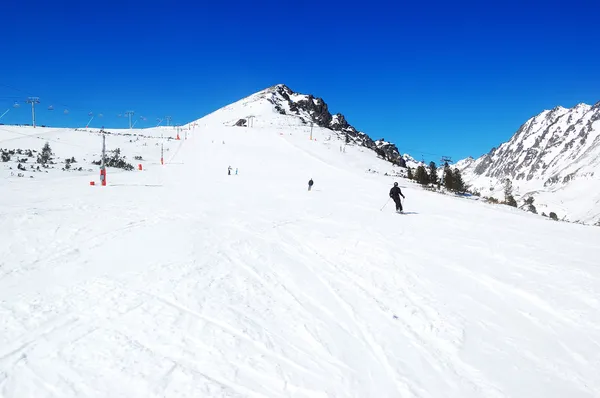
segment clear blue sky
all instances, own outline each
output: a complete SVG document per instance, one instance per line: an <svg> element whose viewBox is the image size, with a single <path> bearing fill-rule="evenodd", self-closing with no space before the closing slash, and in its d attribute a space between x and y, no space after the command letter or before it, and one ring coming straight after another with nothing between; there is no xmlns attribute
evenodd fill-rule
<svg viewBox="0 0 600 398"><path fill-rule="evenodd" d="M30 0L3 3L0 27L0 113L28 95L40 96L38 123L56 126L82 126L88 121L88 112L103 113L100 123L108 127L126 126L126 121L116 116L129 109L149 119L137 126L154 126L157 117L172 115L173 122L185 123L273 84L284 83L294 90L323 97L332 112L342 112L350 123L373 137L395 142L401 152L438 161L440 155L450 155L456 160L471 155L477 157L510 137L531 116L560 104L568 108L580 102L593 103L600 101L599 2L595 1L444 1L414 2L373 0L359 3L332 1L299 2L279 1L158 2ZM25 103L18 109L12 109L0 123L30 123L30 111ZM66 105L71 113L62 114Z"/></svg>

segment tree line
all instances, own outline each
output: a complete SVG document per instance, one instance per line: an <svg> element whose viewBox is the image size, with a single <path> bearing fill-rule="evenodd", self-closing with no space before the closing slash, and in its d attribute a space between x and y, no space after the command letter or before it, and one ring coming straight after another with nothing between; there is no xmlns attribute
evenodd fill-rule
<svg viewBox="0 0 600 398"><path fill-rule="evenodd" d="M438 176L438 170L435 162L431 161L427 168L422 164L418 166L414 172L411 168L408 168L408 178L422 185L428 186L432 184L437 186L439 190L442 186L447 190L463 194L468 191L468 186L463 179L459 169L457 168L452 169L447 162L444 164L444 168L441 177Z"/></svg>

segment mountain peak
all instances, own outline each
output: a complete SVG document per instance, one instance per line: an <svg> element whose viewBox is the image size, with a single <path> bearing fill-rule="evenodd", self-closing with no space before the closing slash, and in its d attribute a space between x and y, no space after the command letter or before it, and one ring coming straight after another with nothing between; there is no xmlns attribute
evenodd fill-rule
<svg viewBox="0 0 600 398"><path fill-rule="evenodd" d="M551 195L564 195L564 200L558 201L565 212L576 220L589 221L600 214L600 206L595 209L583 208L577 204L578 190L583 185L589 186L600 172L600 101L592 107L582 102L571 108L557 106L550 111L546 110L533 117L523 124L511 139L473 162L463 162L466 181L484 193L487 188L493 196L492 188L494 184L501 184L504 179L511 179L516 190L515 195L528 193L546 196L549 204L552 200ZM600 195L599 191L589 195Z"/></svg>
<svg viewBox="0 0 600 398"><path fill-rule="evenodd" d="M288 86L282 83L281 83L274 85L262 91L270 92L274 92L279 91L290 93L294 93Z"/></svg>
<svg viewBox="0 0 600 398"><path fill-rule="evenodd" d="M202 119L215 119L228 126L235 126L246 127L251 123L255 127L280 125L282 127L312 124L330 130L342 140L349 144L363 146L376 152L379 157L399 166L406 167L406 163L395 145L389 142L376 142L364 132L359 131L348 122L343 114L339 113L332 115L329 110L327 103L321 98L312 95L295 92L282 82L269 87L218 110L193 123L202 123ZM252 117L252 122L248 121Z"/></svg>

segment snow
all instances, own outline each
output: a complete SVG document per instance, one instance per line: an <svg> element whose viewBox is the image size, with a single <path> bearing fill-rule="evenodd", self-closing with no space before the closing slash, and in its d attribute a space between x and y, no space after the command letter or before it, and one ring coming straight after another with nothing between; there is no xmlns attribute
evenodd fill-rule
<svg viewBox="0 0 600 398"><path fill-rule="evenodd" d="M294 102L307 101L309 98L309 96L307 95L295 93L294 92L291 96L290 94L290 99Z"/></svg>
<svg viewBox="0 0 600 398"><path fill-rule="evenodd" d="M187 131L187 140L164 140L170 149L166 164L161 167L155 139L107 135L107 149L119 146L127 157L142 155L144 171L120 172L108 169L108 187L88 185L99 173L52 171L43 177L19 178L3 172L0 185L0 269L0 397L524 397L594 397L600 395L600 272L596 255L600 249L600 228L557 222L510 208L424 191L408 181L383 176L394 168L366 148L348 145L344 154L338 150L342 143L330 130L315 128L311 142L307 128L296 125L292 117L276 114L261 95L238 102L197 121L197 128ZM62 155L84 159L98 152L101 140L97 132L59 130L46 134L22 126L0 130L0 147L41 147L47 137ZM396 215L386 197L393 181L399 181L405 196L405 215ZM255 128L233 127L227 123L247 116L250 110L256 116ZM133 130L155 138L161 131ZM229 166L239 169L239 175L226 175ZM309 177L316 182L311 192L306 191ZM380 170L380 174L364 173L368 168Z"/></svg>

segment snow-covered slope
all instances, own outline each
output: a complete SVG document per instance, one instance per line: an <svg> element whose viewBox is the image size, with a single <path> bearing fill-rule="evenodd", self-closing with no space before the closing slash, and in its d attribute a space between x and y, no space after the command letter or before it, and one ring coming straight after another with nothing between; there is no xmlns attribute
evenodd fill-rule
<svg viewBox="0 0 600 398"><path fill-rule="evenodd" d="M126 162L136 167L140 164L158 164L161 158L161 147L162 145L164 160L173 155L173 150L178 147L177 132L173 127L160 127L141 130L117 129L102 130L98 129L79 129L7 126L3 125L0 129L0 178L9 178L9 182L17 178L35 179L69 178L81 176L98 177L98 167L91 162L101 160L102 144L102 131L106 136L106 150L109 155L115 150L120 150ZM45 167L36 160L47 142L52 152L52 158ZM111 173L122 173L123 169L114 169Z"/></svg>
<svg viewBox="0 0 600 398"><path fill-rule="evenodd" d="M522 199L532 196L541 207L553 211L568 220L589 223L600 222L600 102L593 106L580 104L570 109L559 107L545 111L527 121L509 141L492 150L487 154L476 160L471 158L461 161L457 166L463 170L468 183L481 190L484 195L500 197L502 193L501 184L504 179L509 178L513 181L516 195Z"/></svg>
<svg viewBox="0 0 600 398"><path fill-rule="evenodd" d="M309 95L296 93L282 83L261 91L223 108L217 112L221 123L228 126L251 127L276 127L285 128L293 126L296 130L301 126L309 137L311 128L318 127L333 131L337 137L343 138L344 142L365 147L371 149L380 157L392 163L402 167L406 167L404 157L400 155L396 145L382 139L375 141L365 133L357 130L347 122L343 114L338 113L333 115L328 111L328 106L323 99ZM193 126L214 120L210 114L201 121L194 121L186 126Z"/></svg>
<svg viewBox="0 0 600 398"><path fill-rule="evenodd" d="M339 150L345 140L327 128L315 127L312 142L305 124L283 125L289 121L257 101L233 105L203 118L178 141L169 139L170 150L163 167L158 161L156 139L141 129L137 145L122 136L106 137L109 149L118 144L128 158L136 155L146 159L143 171L109 172L108 187L88 186L91 175L52 171L47 178L21 178L3 173L0 183L0 273L0 398L128 397L600 397L600 355L596 345L600 338L600 270L596 264L600 245L600 228L554 222L504 206L500 207L424 191L403 180L384 176L394 167L361 145ZM66 132L70 146L63 154L81 159L99 148L97 134ZM405 215L395 214L387 196L393 181L399 181L405 195ZM27 147L34 131L18 128L4 146ZM255 115L254 129L227 125L251 114ZM316 181L312 192L306 191L309 177Z"/></svg>

